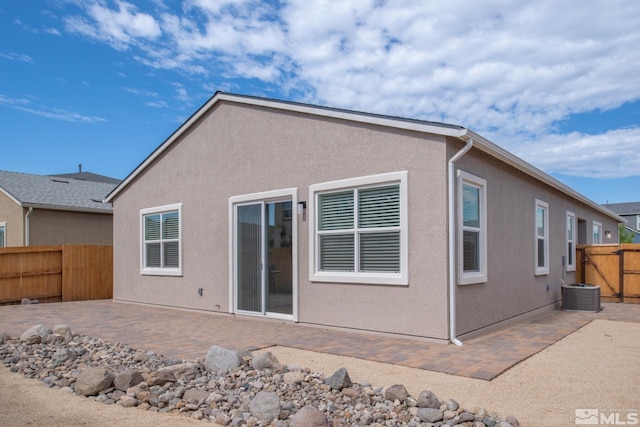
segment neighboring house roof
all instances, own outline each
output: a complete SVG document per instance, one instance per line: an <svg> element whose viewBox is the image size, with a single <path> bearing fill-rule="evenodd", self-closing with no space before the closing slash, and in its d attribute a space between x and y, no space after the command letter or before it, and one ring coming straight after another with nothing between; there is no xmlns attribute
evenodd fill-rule
<svg viewBox="0 0 640 427"><path fill-rule="evenodd" d="M121 180L102 175L96 174L89 172L76 172L78 173L59 174L51 175L52 177L71 178L81 180L106 183L113 184L120 184Z"/></svg>
<svg viewBox="0 0 640 427"><path fill-rule="evenodd" d="M103 202L104 198L116 187L116 183L109 183L53 176L47 176L4 171L0 171L0 190L22 207L29 207L45 209L111 213L112 209L111 204Z"/></svg>
<svg viewBox="0 0 640 427"><path fill-rule="evenodd" d="M217 92L171 135L106 197L106 201L110 202L147 167L177 140L207 112L220 102L226 101L248 105L257 106L312 115L346 120L356 122L415 131L457 138L465 142L472 138L474 147L510 165L536 179L543 182L577 200L584 203L619 222L625 221L605 207L594 202L554 178L531 165L478 134L464 127L455 125L360 112L293 102L221 92Z"/></svg>
<svg viewBox="0 0 640 427"><path fill-rule="evenodd" d="M619 215L640 215L640 202L628 202L624 203L603 204L603 206Z"/></svg>
<svg viewBox="0 0 640 427"><path fill-rule="evenodd" d="M624 225L624 228L629 231L634 233L636 235L640 234L640 231L635 229L636 228L631 227L627 225Z"/></svg>

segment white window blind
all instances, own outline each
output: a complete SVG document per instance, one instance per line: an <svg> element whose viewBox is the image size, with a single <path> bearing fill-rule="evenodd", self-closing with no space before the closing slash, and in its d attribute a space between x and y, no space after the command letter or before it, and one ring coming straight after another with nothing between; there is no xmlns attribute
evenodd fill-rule
<svg viewBox="0 0 640 427"><path fill-rule="evenodd" d="M358 191L358 222L359 228L395 227L400 225L400 198L399 185L363 189Z"/></svg>
<svg viewBox="0 0 640 427"><path fill-rule="evenodd" d="M342 234L338 235L320 235L320 269L324 271L354 271L355 267L355 258L354 249L355 247L353 234Z"/></svg>
<svg viewBox="0 0 640 427"><path fill-rule="evenodd" d="M406 181L406 172L393 173L313 185L309 189L315 201L315 234L312 238L315 242L315 256L312 260L312 280L323 280L340 282L406 284L406 252L407 248L406 235Z"/></svg>
<svg viewBox="0 0 640 427"><path fill-rule="evenodd" d="M360 235L360 263L361 271L376 271L399 272L400 266L400 232L392 232L390 233L365 233Z"/></svg>
<svg viewBox="0 0 640 427"><path fill-rule="evenodd" d="M164 211L160 208L146 209L142 211L143 239L143 261L142 268L144 273L155 274L164 274L169 271L172 274L180 274L181 262L181 252L180 219L181 205L172 205L164 208L178 208Z"/></svg>
<svg viewBox="0 0 640 427"><path fill-rule="evenodd" d="M348 192L332 193L319 195L319 230L325 231L330 230L349 229L353 228L354 220L354 195L352 190Z"/></svg>
<svg viewBox="0 0 640 427"><path fill-rule="evenodd" d="M359 236L360 242L360 271L366 272L371 271L400 272L400 231L378 232L379 229L387 229L394 230L400 227L400 192L399 185L388 186L362 189L358 191L358 226L361 231ZM365 229L376 229L367 231Z"/></svg>
<svg viewBox="0 0 640 427"><path fill-rule="evenodd" d="M332 193L326 193L318 195L318 221L320 260L320 271L397 272L400 268L400 190L398 184L388 186L357 189Z"/></svg>

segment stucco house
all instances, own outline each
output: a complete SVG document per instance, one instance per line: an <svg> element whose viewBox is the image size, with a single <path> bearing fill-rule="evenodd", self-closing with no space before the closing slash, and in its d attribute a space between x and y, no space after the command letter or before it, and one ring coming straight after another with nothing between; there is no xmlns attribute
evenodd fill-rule
<svg viewBox="0 0 640 427"><path fill-rule="evenodd" d="M113 190L120 181L109 177L82 171L73 174L53 175L39 175L5 171L0 171L0 247L13 246L27 246L71 244L111 245L113 241L112 210L111 204L103 203L104 197Z"/></svg>
<svg viewBox="0 0 640 427"><path fill-rule="evenodd" d="M154 151L105 199L114 205L114 299L240 315L282 319L312 325L395 334L454 343L494 325L560 307L561 284L575 282L575 244L593 242L595 229L615 243L621 218L465 127L218 92Z"/></svg>
<svg viewBox="0 0 640 427"><path fill-rule="evenodd" d="M633 243L640 243L640 202L626 202L624 203L604 204L603 206L622 217L626 221L625 228L634 234Z"/></svg>

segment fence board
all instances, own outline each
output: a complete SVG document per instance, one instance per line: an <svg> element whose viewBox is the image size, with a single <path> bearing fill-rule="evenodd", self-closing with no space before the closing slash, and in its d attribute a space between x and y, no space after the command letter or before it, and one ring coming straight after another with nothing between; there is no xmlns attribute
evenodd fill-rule
<svg viewBox="0 0 640 427"><path fill-rule="evenodd" d="M624 285L624 298L625 302L640 303L640 244L622 244L620 249L624 251L624 263L623 267Z"/></svg>
<svg viewBox="0 0 640 427"><path fill-rule="evenodd" d="M579 262L576 271L576 276L581 282L601 286L601 300L621 302L640 303L640 244L621 244L619 245L578 245L576 257Z"/></svg>
<svg viewBox="0 0 640 427"><path fill-rule="evenodd" d="M23 298L34 299L46 302L112 298L112 246L59 245L55 246L21 247L0 248L0 304L19 303Z"/></svg>
<svg viewBox="0 0 640 427"><path fill-rule="evenodd" d="M113 251L111 246L64 245L63 250L63 285L62 295L64 301L72 301L92 299L110 299L113 295Z"/></svg>

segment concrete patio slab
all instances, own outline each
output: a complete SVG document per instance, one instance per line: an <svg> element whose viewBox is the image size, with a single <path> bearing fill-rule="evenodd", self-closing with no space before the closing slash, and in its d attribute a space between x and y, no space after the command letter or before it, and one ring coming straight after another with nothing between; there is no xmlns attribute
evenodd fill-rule
<svg viewBox="0 0 640 427"><path fill-rule="evenodd" d="M41 323L50 328L58 324L68 324L75 334L83 334L113 342L126 343L137 349L150 350L169 357L191 360L204 357L212 344L236 350L253 350L276 346L280 346L357 358L485 380L491 380L521 361L535 354L595 319L602 319L640 323L640 305L603 303L604 309L598 313L571 311L555 311L507 325L465 341L462 347L429 342L423 340L310 326L283 321L127 303L109 300L86 301L12 306L0 306L0 331L16 337L33 325Z"/></svg>

